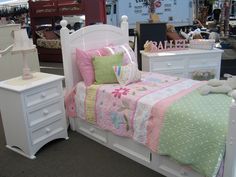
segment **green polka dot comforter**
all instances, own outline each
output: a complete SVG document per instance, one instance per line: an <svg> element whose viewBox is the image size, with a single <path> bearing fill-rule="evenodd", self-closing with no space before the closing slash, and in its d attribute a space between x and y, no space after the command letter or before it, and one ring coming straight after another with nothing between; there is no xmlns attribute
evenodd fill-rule
<svg viewBox="0 0 236 177"><path fill-rule="evenodd" d="M184 164L190 164L196 170L208 177L215 177L218 171L219 167L224 155L229 113L230 105L232 98L222 94L210 94L206 96L199 96L199 92L196 90L177 101L168 108L165 114L165 118L162 129L160 133L159 147L158 152L163 155L169 155L173 158Z"/></svg>

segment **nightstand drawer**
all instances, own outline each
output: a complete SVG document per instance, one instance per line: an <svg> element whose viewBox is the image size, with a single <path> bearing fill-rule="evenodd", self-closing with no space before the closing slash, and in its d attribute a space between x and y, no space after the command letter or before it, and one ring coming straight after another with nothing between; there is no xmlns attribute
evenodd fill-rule
<svg viewBox="0 0 236 177"><path fill-rule="evenodd" d="M153 72L163 70L178 69L184 69L185 65L185 64L184 60L178 60L176 61L172 60L168 60L170 61L165 61L151 62L151 72Z"/></svg>
<svg viewBox="0 0 236 177"><path fill-rule="evenodd" d="M36 109L31 110L27 112L27 115L30 128L31 127L35 126L39 124L48 120L53 119L63 113L62 110L63 110L62 106L63 106L61 101L60 99L53 102L51 102L43 107Z"/></svg>
<svg viewBox="0 0 236 177"><path fill-rule="evenodd" d="M36 144L45 140L50 137L55 135L65 130L65 124L63 120L60 120L56 121L47 126L44 127L36 130L32 132L31 137L32 145L36 145Z"/></svg>
<svg viewBox="0 0 236 177"><path fill-rule="evenodd" d="M28 107L36 105L46 101L63 95L62 90L59 84L53 85L52 85L35 90L26 94L25 97L26 106Z"/></svg>

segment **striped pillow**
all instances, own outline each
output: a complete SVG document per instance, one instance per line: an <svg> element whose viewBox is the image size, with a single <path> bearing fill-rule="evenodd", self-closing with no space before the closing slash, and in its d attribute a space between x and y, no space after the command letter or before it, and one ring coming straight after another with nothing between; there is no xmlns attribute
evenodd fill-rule
<svg viewBox="0 0 236 177"><path fill-rule="evenodd" d="M137 63L136 57L134 52L130 46L128 45L130 44L125 44L121 45L111 46L104 47L109 50L111 54L124 53L123 65L126 65L132 62Z"/></svg>
<svg viewBox="0 0 236 177"><path fill-rule="evenodd" d="M140 81L141 77L141 72L139 71L136 63L131 62L131 63L127 64L129 65L121 66L119 65L113 66L113 69L115 73L117 80L119 83L119 84L123 85L127 85L131 83Z"/></svg>

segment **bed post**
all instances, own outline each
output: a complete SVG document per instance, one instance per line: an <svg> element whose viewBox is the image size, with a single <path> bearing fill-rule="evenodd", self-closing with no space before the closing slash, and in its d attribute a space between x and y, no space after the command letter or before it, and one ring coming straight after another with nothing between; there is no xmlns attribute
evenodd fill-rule
<svg viewBox="0 0 236 177"><path fill-rule="evenodd" d="M129 41L129 30L128 17L125 15L124 14L121 18L121 22L120 27L124 34L127 38L127 44Z"/></svg>
<svg viewBox="0 0 236 177"><path fill-rule="evenodd" d="M69 72L72 71L71 65L71 61L69 48L67 43L69 36L69 31L67 27L67 21L65 20L61 20L60 24L62 27L60 31L61 42L62 54L64 68L65 82L66 87L66 91L69 91L72 87L72 80L70 78L72 74Z"/></svg>
<svg viewBox="0 0 236 177"><path fill-rule="evenodd" d="M69 45L68 42L69 41L68 38L70 37L69 33L69 29L65 26L67 26L67 21L65 20L61 20L60 24L62 27L60 31L61 43L62 55L63 61L63 65L65 80L65 94L72 89L73 85L73 76L72 69L71 58L71 54L70 47L67 46ZM70 118L69 120L70 128L73 130L75 130L75 122L74 118Z"/></svg>
<svg viewBox="0 0 236 177"><path fill-rule="evenodd" d="M225 164L224 173L224 177L235 177L236 175L236 91L234 91L232 95L233 99L230 109L229 118L228 132L226 144L226 151Z"/></svg>

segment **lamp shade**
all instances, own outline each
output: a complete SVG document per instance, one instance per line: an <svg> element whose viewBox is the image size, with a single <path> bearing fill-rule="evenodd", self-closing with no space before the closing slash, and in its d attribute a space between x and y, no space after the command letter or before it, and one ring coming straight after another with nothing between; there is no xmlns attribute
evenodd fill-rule
<svg viewBox="0 0 236 177"><path fill-rule="evenodd" d="M7 23L6 17L1 17L0 20L0 25L3 24L1 25L6 25Z"/></svg>
<svg viewBox="0 0 236 177"><path fill-rule="evenodd" d="M15 53L27 51L31 51L35 50L35 45L33 45L33 41L30 39L29 39L27 34L26 29L20 29L18 30L14 30L13 32L14 42L12 50L12 53Z"/></svg>

